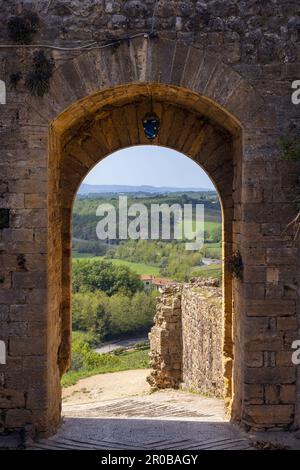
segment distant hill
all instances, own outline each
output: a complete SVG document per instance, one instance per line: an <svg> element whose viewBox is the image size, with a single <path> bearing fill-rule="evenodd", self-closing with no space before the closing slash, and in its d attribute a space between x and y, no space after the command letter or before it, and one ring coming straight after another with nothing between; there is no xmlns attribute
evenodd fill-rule
<svg viewBox="0 0 300 470"><path fill-rule="evenodd" d="M204 188L189 188L167 187L158 187L147 185L136 186L124 185L96 185L82 184L78 190L78 194L83 195L95 194L100 193L136 193L138 192L143 193L162 194L166 193L189 192L207 192L209 191L214 192L214 189Z"/></svg>

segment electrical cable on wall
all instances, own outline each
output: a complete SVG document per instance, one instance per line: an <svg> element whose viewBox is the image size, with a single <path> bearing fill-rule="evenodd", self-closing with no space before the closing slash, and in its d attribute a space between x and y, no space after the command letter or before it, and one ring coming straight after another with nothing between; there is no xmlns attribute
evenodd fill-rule
<svg viewBox="0 0 300 470"><path fill-rule="evenodd" d="M96 41L86 44L80 46L68 47L58 46L47 44L14 44L0 45L0 49L21 49L29 49L40 48L56 50L63 52L73 52L85 50L103 49L109 47L115 46L116 44L136 38L140 37L144 37L150 39L154 37L155 31L155 23L156 11L158 3L158 0L156 0L154 5L152 18L151 21L151 30L116 39L109 43L104 44L100 44ZM48 11L51 1L50 1L48 5L47 11Z"/></svg>
<svg viewBox="0 0 300 470"><path fill-rule="evenodd" d="M116 39L109 43L103 44L99 44L95 41L91 43L80 46L70 47L66 47L58 46L47 44L33 44L27 45L29 44L19 45L21 44L15 45L11 44L5 45L0 45L0 49L11 48L19 49L22 48L30 49L39 48L56 50L64 52L73 52L85 50L103 49L108 47L115 46L115 45L135 38L142 37L149 38L153 37L152 31L147 31L125 37Z"/></svg>

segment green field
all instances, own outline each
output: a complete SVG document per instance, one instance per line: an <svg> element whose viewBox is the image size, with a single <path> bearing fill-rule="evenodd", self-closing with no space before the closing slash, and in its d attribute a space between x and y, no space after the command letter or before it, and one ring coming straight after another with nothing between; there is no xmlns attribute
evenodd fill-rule
<svg viewBox="0 0 300 470"><path fill-rule="evenodd" d="M219 227L221 224L221 222L217 220L207 220L207 218L204 222L204 228L205 230L210 231L214 229ZM187 221L188 225L192 224L192 227L194 231L196 225L196 221L193 219L187 219Z"/></svg>
<svg viewBox="0 0 300 470"><path fill-rule="evenodd" d="M132 262L126 260L109 258L109 259L99 256L95 256L84 254L73 253L73 259L102 259L112 263L116 265L122 265L126 266L139 275L145 274L151 276L160 276L160 271L159 267L151 266L142 263L138 263ZM208 277L212 277L221 278L221 265L212 264L208 266L198 266L192 269L191 275L202 277L204 278ZM205 256L208 257L212 256L216 253L221 255L221 248L219 243L212 243L210 244L205 244Z"/></svg>
<svg viewBox="0 0 300 470"><path fill-rule="evenodd" d="M197 277L206 278L210 278L208 277L214 278L221 279L222 275L222 265L210 264L212 265L204 266L200 266L193 269L192 274Z"/></svg>
<svg viewBox="0 0 300 470"><path fill-rule="evenodd" d="M87 259L91 258L96 259L94 258L104 260L112 263L116 265L121 265L126 266L136 273L136 274L140 275L144 274L154 276L159 276L159 267L151 266L147 265L143 263L139 263L131 262L126 260L110 258L106 258L102 256L92 256L88 254L82 254L74 253L73 251L73 258L75 259L79 258Z"/></svg>
<svg viewBox="0 0 300 470"><path fill-rule="evenodd" d="M216 249L221 249L221 242L214 242L216 243L211 242L207 242L204 244L205 248Z"/></svg>
<svg viewBox="0 0 300 470"><path fill-rule="evenodd" d="M207 218L209 219L205 219L204 224L204 231L209 233L211 237L213 231L219 229L221 226L221 222L215 218L214 220L210 220L214 218L212 217ZM193 218L193 220L187 220L186 222L185 231L185 235L190 237L194 234L196 227L196 222Z"/></svg>
<svg viewBox="0 0 300 470"><path fill-rule="evenodd" d="M80 253L73 251L72 254L72 258L75 259L79 259L83 258L85 259L94 258L97 256L95 255L88 253ZM98 256L100 259L101 257Z"/></svg>
<svg viewBox="0 0 300 470"><path fill-rule="evenodd" d="M204 230L210 232L215 229L218 229L221 225L221 223L217 221L215 221L205 220L204 225Z"/></svg>
<svg viewBox="0 0 300 470"><path fill-rule="evenodd" d="M203 256L207 258L220 259L222 258L222 248L220 243L205 243L203 248L202 250Z"/></svg>
<svg viewBox="0 0 300 470"><path fill-rule="evenodd" d="M138 263L132 262L125 260L119 259L115 259L111 258L113 259L106 259L116 265L124 265L126 266L139 275L143 274L155 276L159 276L159 267L151 266L147 265L143 263Z"/></svg>

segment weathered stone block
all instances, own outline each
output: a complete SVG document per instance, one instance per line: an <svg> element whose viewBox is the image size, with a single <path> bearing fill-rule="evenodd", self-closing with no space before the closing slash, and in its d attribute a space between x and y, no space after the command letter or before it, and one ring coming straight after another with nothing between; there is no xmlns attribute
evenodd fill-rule
<svg viewBox="0 0 300 470"><path fill-rule="evenodd" d="M5 419L5 424L7 428L13 428L11 429L20 428L24 428L27 424L31 424L32 420L32 416L30 412L30 411L23 409L13 409L7 411Z"/></svg>
<svg viewBox="0 0 300 470"><path fill-rule="evenodd" d="M280 387L280 401L285 404L288 403L292 404L295 403L296 397L296 386L294 385L284 385Z"/></svg>
<svg viewBox="0 0 300 470"><path fill-rule="evenodd" d="M253 404L263 404L264 402L264 388L262 385L252 384L245 384L244 392L245 394L244 396L246 403Z"/></svg>
<svg viewBox="0 0 300 470"><path fill-rule="evenodd" d="M47 204L47 197L45 193L38 193L36 194L25 194L25 208L28 209L42 209L46 208Z"/></svg>
<svg viewBox="0 0 300 470"><path fill-rule="evenodd" d="M296 331L298 327L298 323L297 318L293 317L278 317L277 320L277 326L278 330L286 331L289 330Z"/></svg>
<svg viewBox="0 0 300 470"><path fill-rule="evenodd" d="M33 230L31 229L4 229L2 233L2 240L7 241L32 241L33 239Z"/></svg>
<svg viewBox="0 0 300 470"><path fill-rule="evenodd" d="M245 362L246 366L251 367L262 367L263 365L263 355L261 351L246 351L245 354Z"/></svg>
<svg viewBox="0 0 300 470"><path fill-rule="evenodd" d="M36 288L40 289L42 288L46 288L46 273L44 272L16 272L14 273L13 274L13 287L16 289L21 289Z"/></svg>
<svg viewBox="0 0 300 470"><path fill-rule="evenodd" d="M274 301L266 299L267 300L258 300L248 301L245 306L245 309L248 316L292 316L296 314L296 309L295 302L291 300L282 300Z"/></svg>
<svg viewBox="0 0 300 470"><path fill-rule="evenodd" d="M24 208L24 194L4 193L0 199L0 208L3 209L20 209Z"/></svg>
<svg viewBox="0 0 300 470"><path fill-rule="evenodd" d="M294 411L294 407L291 405L246 405L246 418L247 422L252 423L259 425L263 425L268 426L272 424L280 425L281 424L289 424L292 422Z"/></svg>
<svg viewBox="0 0 300 470"><path fill-rule="evenodd" d="M28 356L41 355L46 354L47 350L46 338L42 337L39 337L32 341L32 338L12 339L9 342L9 355L14 356Z"/></svg>
<svg viewBox="0 0 300 470"><path fill-rule="evenodd" d="M1 389L0 392L0 408L4 409L17 408L21 408L25 406L25 397L23 392L17 391L13 389Z"/></svg>
<svg viewBox="0 0 300 470"><path fill-rule="evenodd" d="M289 350L291 351L278 351L276 354L276 365L280 367L283 366L291 366L292 364L292 355L293 351Z"/></svg>
<svg viewBox="0 0 300 470"><path fill-rule="evenodd" d="M47 306L43 305L44 306L38 305L19 304L10 306L9 315L10 321L17 322L21 321L28 322L32 321L45 320L47 311Z"/></svg>
<svg viewBox="0 0 300 470"><path fill-rule="evenodd" d="M26 297L26 296L24 291L20 289L0 289L0 304L8 304L8 305L21 303L25 303Z"/></svg>
<svg viewBox="0 0 300 470"><path fill-rule="evenodd" d="M278 404L279 402L279 386L277 385L266 385L265 388L265 403L268 404Z"/></svg>
<svg viewBox="0 0 300 470"><path fill-rule="evenodd" d="M245 383L262 384L285 384L294 383L296 378L296 368L292 366L288 367L273 367L251 368L245 368Z"/></svg>

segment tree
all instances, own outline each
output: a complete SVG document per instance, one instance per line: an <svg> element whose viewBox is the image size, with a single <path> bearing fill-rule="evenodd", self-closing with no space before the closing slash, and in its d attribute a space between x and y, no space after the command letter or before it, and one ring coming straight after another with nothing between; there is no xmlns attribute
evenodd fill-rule
<svg viewBox="0 0 300 470"><path fill-rule="evenodd" d="M218 227L213 229L212 232L212 241L213 243L217 243L221 241L222 239L222 229L221 225Z"/></svg>
<svg viewBox="0 0 300 470"><path fill-rule="evenodd" d="M153 319L155 314L156 304L156 299L159 294L155 291L151 290L148 292L138 292L132 297L131 308L131 319L134 326L137 331L148 330L153 324Z"/></svg>
<svg viewBox="0 0 300 470"><path fill-rule="evenodd" d="M73 292L85 291L87 290L93 292L99 290L106 292L109 296L121 291L125 293L132 294L143 289L143 285L138 275L125 266L117 266L110 262L96 259L87 260L83 259L73 261Z"/></svg>
<svg viewBox="0 0 300 470"><path fill-rule="evenodd" d="M109 321L108 296L103 292L88 292L80 293L82 292L73 294L72 308L73 312L73 329L88 332L90 332L96 339L98 343L109 333Z"/></svg>
<svg viewBox="0 0 300 470"><path fill-rule="evenodd" d="M132 332L131 309L131 299L123 294L116 294L111 297L109 302L110 318L110 335L113 336L123 335Z"/></svg>

